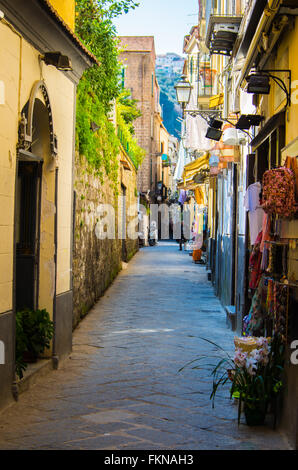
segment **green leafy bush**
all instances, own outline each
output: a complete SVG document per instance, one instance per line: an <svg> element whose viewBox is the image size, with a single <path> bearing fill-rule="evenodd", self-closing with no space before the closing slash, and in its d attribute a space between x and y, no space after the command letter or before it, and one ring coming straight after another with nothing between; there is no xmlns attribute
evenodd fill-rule
<svg viewBox="0 0 298 470"><path fill-rule="evenodd" d="M30 355L33 358L38 358L45 350L50 348L50 342L54 334L54 325L50 318L49 314L45 309L37 310L25 309L16 313L16 372L20 379L23 377L23 371L27 368L26 359L26 354Z"/></svg>
<svg viewBox="0 0 298 470"><path fill-rule="evenodd" d="M102 183L107 175L114 184L115 192L118 184L118 158L121 141L113 124L108 117L109 112L116 101L120 108L121 122L121 128L125 127L130 135L126 138L131 142L130 148L134 163L139 163L141 150L132 138L134 132L132 121L141 115L135 102L129 98L129 92L123 91L120 79L121 71L117 34L112 19L120 14L128 12L130 8L134 8L139 5L133 0L116 1L112 0L76 0L76 32L82 41L97 59L100 65L96 65L85 71L77 89L76 146L80 154L84 156ZM97 127L96 132L92 128L92 122Z"/></svg>

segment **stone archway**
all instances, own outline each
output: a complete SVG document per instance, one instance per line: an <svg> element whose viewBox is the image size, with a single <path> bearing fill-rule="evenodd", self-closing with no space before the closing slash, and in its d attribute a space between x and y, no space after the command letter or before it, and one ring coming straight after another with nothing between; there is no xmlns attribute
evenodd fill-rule
<svg viewBox="0 0 298 470"><path fill-rule="evenodd" d="M32 88L28 102L24 108L21 114L21 120L19 128L19 136L18 149L28 150L31 146L33 142L33 124L34 110L38 96L41 93L48 116L49 126L50 149L52 157L56 158L58 153L57 144L57 138L54 132L53 115L48 91L45 82L42 80L35 82Z"/></svg>
<svg viewBox="0 0 298 470"><path fill-rule="evenodd" d="M45 308L53 319L56 287L57 219L57 139L54 132L52 109L47 88L43 81L36 81L32 88L29 99L22 110L19 128L17 176L16 221L15 225L16 263L15 290L16 294L16 307Z"/></svg>

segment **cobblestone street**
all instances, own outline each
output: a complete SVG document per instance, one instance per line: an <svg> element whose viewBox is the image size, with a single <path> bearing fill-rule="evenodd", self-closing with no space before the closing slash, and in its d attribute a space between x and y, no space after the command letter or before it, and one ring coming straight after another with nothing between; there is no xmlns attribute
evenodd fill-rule
<svg viewBox="0 0 298 470"><path fill-rule="evenodd" d="M19 400L0 414L0 449L67 449L144 450L151 449L232 450L289 449L288 444L282 435L272 429L271 422L262 427L248 428L243 422L237 427L237 404L229 399L229 388L220 390L213 410L210 398L212 379L209 371L199 371L188 368L177 371L200 354L214 355L215 347L199 338L208 338L227 350L233 351L233 332L227 328L225 313L208 280L205 267L193 263L187 252L180 252L176 243L164 242L155 247L143 248L131 261L75 331L71 356L62 363L57 371L51 371L43 377L29 390L20 395Z"/></svg>

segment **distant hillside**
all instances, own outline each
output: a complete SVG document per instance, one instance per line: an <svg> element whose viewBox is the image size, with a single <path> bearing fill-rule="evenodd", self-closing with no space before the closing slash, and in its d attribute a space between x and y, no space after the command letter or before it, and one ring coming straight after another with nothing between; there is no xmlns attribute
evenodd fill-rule
<svg viewBox="0 0 298 470"><path fill-rule="evenodd" d="M179 80L182 73L184 61L184 58L174 53L166 53L168 54L156 56L156 73L161 92L160 95L160 103L162 108L164 124L169 133L179 138L179 134L181 129L181 125L177 119L181 114L181 109L176 100L176 92L174 86Z"/></svg>

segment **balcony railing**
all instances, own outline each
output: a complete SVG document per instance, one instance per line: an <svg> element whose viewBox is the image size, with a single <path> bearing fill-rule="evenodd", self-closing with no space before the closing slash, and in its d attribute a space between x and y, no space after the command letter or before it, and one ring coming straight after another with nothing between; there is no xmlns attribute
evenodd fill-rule
<svg viewBox="0 0 298 470"><path fill-rule="evenodd" d="M240 25L242 20L242 16L235 16L223 15L219 16L211 15L209 19L206 37L206 44L211 54L219 54L229 56L231 55L235 44L236 39L238 35Z"/></svg>

